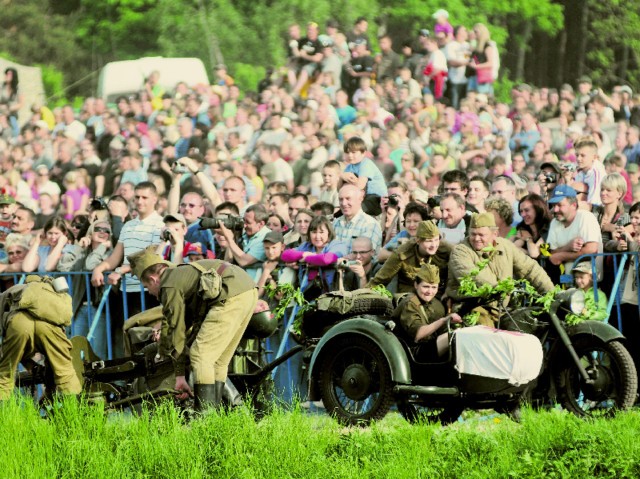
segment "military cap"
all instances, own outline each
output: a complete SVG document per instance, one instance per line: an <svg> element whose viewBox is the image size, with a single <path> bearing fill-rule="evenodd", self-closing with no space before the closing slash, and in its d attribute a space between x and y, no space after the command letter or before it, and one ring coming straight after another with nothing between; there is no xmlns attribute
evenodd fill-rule
<svg viewBox="0 0 640 479"><path fill-rule="evenodd" d="M416 280L432 284L439 284L440 280L439 272L439 268L434 265L430 264L424 264L416 274Z"/></svg>
<svg viewBox="0 0 640 479"><path fill-rule="evenodd" d="M149 246L144 250L133 254L126 257L129 261L132 270L132 274L139 278L140 278L146 269L157 264L165 264L169 266L173 264L172 263L163 259L161 256L156 253L156 246Z"/></svg>
<svg viewBox="0 0 640 479"><path fill-rule="evenodd" d="M417 231L417 235L416 235L418 239L430 239L438 237L440 233L438 227L431 221L427 220L419 223Z"/></svg>
<svg viewBox="0 0 640 479"><path fill-rule="evenodd" d="M11 196L7 194L4 194L0 195L0 205L15 204L16 204L16 199Z"/></svg>
<svg viewBox="0 0 640 479"><path fill-rule="evenodd" d="M496 226L495 218L492 213L473 213L470 224L470 228L477 228L486 227L495 228Z"/></svg>

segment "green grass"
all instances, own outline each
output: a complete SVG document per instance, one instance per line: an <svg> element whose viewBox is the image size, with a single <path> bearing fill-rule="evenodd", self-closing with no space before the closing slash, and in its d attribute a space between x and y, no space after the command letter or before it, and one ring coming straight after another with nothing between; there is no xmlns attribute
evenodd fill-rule
<svg viewBox="0 0 640 479"><path fill-rule="evenodd" d="M640 424L640 412L630 411L609 420L580 420L562 411L536 412L525 409L522 424L517 424L502 416L482 420L477 417L446 427L435 425L409 425L395 413L369 428L343 428L327 416L306 414L298 410L290 412L277 411L257 423L248 412L239 411L226 415L213 414L186 424L171 405L162 406L152 414L146 413L141 417L118 413L106 416L100 407L79 406L69 401L49 419L42 419L33 407L17 399L0 404L0 477L5 478L267 478L513 478L537 478L640 477L640 441L636 440Z"/></svg>

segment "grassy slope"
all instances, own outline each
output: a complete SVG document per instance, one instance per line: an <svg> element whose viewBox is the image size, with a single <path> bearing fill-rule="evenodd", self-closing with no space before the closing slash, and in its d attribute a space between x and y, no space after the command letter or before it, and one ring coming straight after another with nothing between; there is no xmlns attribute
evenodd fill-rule
<svg viewBox="0 0 640 479"><path fill-rule="evenodd" d="M421 425L410 426L395 414L369 428L344 429L325 416L308 416L300 412L274 414L257 423L248 413L239 412L224 416L213 415L185 425L170 406L151 416L140 418L119 414L106 419L99 408L79 408L72 403L50 420L42 420L31 406L19 405L16 401L0 405L0 477L5 478L197 478L205 477L226 478L441 478L565 477L570 478L605 477L640 477L640 442L636 439L640 424L640 413L633 411L609 420L584 421L559 411L539 413L525 411L523 424L516 424L502 416L484 421L473 419L447 427Z"/></svg>

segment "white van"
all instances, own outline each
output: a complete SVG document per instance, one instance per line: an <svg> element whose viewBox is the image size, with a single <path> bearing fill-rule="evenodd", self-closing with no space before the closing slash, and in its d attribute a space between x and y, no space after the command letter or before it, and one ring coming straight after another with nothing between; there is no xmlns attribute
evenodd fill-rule
<svg viewBox="0 0 640 479"><path fill-rule="evenodd" d="M182 81L191 86L201 83L209 84L207 72L202 61L197 58L177 58L147 57L135 60L119 61L106 64L102 69L99 75L97 96L109 103L115 102L116 98L122 95L127 96L138 92L144 88L145 81L149 74L156 70L160 73L159 84L168 91L172 91L176 84Z"/></svg>

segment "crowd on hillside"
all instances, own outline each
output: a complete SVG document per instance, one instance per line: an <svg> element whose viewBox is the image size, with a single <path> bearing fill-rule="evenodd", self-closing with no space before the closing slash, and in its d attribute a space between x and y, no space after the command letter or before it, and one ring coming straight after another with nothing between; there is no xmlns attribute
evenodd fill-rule
<svg viewBox="0 0 640 479"><path fill-rule="evenodd" d="M213 85L179 83L173 90L163 89L158 73L152 73L137 94L119 98L113 108L99 98L86 98L81 110L33 105L31 119L20 125L17 114L23 102L16 70L7 68L0 98L0 232L2 272L92 271L91 286L79 280L74 288L74 334L86 334L99 287L124 282L128 314L141 310L139 284L128 268L127 256L152 244L168 259L178 263L216 256L240 265L252 274L262 293L269 282L307 282L311 295L337 287L333 269L317 275L312 268L332 266L341 258L351 259L344 286L351 289L382 283L399 292L410 290L416 273L402 269L406 245L428 238L419 234L422 222L433 223L438 240L433 251L420 250L436 264L444 244L456 246L467 239L473 213L492 213L499 236L512 242L522 253L544 265L554 280L571 273L575 258L587 253L638 250L640 227L640 98L629 85L618 85L606 93L585 76L556 88L516 85L509 103L495 102L492 89L500 68L500 54L485 25L453 26L446 10L435 12L433 24L399 46L387 34L372 42L365 17L341 32L337 21L289 26L287 65L269 70L254 92L241 92L225 65L217 65ZM637 287L630 272L622 301L633 307L637 318ZM442 260L440 295L447 296L446 254ZM577 266L574 277L586 276L586 290L591 272ZM598 263L601 281L608 264ZM604 282L601 298L608 292Z"/></svg>

